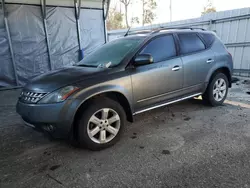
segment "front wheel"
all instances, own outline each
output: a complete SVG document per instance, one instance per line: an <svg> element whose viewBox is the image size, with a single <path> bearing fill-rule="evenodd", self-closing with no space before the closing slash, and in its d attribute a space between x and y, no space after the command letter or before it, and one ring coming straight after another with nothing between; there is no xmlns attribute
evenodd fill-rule
<svg viewBox="0 0 250 188"><path fill-rule="evenodd" d="M218 73L218 74L214 76L209 84L207 89L203 96L202 96L204 101L213 106L217 106L222 105L226 98L228 93L228 79L226 75L222 73Z"/></svg>
<svg viewBox="0 0 250 188"><path fill-rule="evenodd" d="M124 125L125 119L125 113L123 109L119 103L111 99L107 98L103 98L100 100L96 100L91 103L88 108L84 111L83 115L78 124L78 138L80 145L92 150L100 150L111 146L115 144L119 139L121 135Z"/></svg>

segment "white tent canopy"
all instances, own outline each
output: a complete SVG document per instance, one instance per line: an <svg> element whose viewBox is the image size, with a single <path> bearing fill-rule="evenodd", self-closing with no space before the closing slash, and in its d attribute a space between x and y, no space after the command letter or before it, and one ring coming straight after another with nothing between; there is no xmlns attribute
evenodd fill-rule
<svg viewBox="0 0 250 188"><path fill-rule="evenodd" d="M106 31L105 22L106 14L110 0L22 0L0 0L3 4L0 8L0 86L5 86L24 85L32 78L41 74L58 69L65 66L73 65L90 53L97 47L106 42Z"/></svg>
<svg viewBox="0 0 250 188"><path fill-rule="evenodd" d="M102 9L103 5L103 0L82 0L81 7L90 8L95 8ZM74 0L47 0L46 3L47 5L54 6L59 6L74 7ZM40 0L5 0L6 3L22 4L39 5L41 4ZM107 3L107 0L104 2Z"/></svg>

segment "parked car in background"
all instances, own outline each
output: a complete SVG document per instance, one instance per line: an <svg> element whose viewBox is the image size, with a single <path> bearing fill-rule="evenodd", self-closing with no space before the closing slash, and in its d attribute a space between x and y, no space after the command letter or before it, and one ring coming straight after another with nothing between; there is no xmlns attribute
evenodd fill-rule
<svg viewBox="0 0 250 188"><path fill-rule="evenodd" d="M231 56L221 41L213 32L191 28L162 29L151 32L138 32L110 42L102 46L73 67L62 69L36 78L24 87L17 104L17 111L21 116L26 124L36 129L47 132L56 137L70 138L78 142L79 144L92 150L100 150L111 146L118 141L122 133L126 120L133 122L133 116L140 113L176 102L202 95L203 100L213 106L221 105L227 97L228 89L231 85L233 65Z"/></svg>

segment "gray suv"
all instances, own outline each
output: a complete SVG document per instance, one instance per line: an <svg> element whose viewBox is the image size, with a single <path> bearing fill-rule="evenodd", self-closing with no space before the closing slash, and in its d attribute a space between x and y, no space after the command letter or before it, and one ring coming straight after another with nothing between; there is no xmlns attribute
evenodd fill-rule
<svg viewBox="0 0 250 188"><path fill-rule="evenodd" d="M138 32L110 42L102 46L74 66L55 71L35 78L23 88L17 106L17 111L27 125L56 137L66 138L92 150L99 150L111 146L119 140L126 121L133 122L133 116L146 111L191 98L202 95L203 100L213 106L222 105L227 95L228 89L231 85L231 79L233 67L232 57L223 44L214 33L202 29L186 28L161 29L149 32Z"/></svg>

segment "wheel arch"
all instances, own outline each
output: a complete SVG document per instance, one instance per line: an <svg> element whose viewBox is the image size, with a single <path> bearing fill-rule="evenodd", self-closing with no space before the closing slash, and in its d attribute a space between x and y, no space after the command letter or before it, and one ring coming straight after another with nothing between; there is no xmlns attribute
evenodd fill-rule
<svg viewBox="0 0 250 188"><path fill-rule="evenodd" d="M125 95L118 91L106 91L104 92L93 94L86 98L81 103L78 107L74 115L73 121L72 124L72 132L75 138L76 138L76 136L77 132L76 132L79 119L80 119L81 115L88 106L91 105L92 101L98 98L105 97L112 99L119 103L123 108L125 112L127 119L129 122L133 122L133 115L131 106L129 101Z"/></svg>
<svg viewBox="0 0 250 188"><path fill-rule="evenodd" d="M229 84L229 88L233 87L232 86L232 78L231 73L229 68L225 66L221 67L219 67L212 71L211 72L208 76L206 80L207 84L206 88L207 88L209 84L216 74L221 73L225 74L227 76Z"/></svg>

